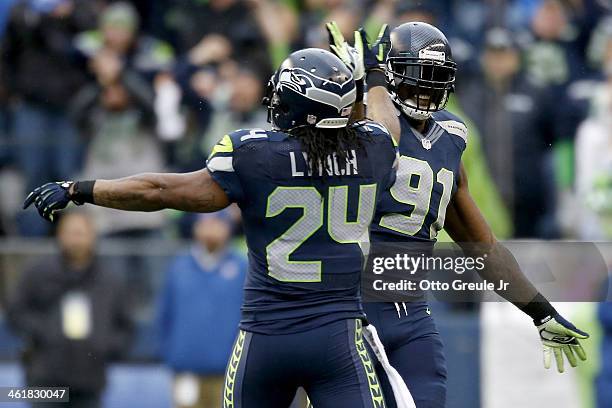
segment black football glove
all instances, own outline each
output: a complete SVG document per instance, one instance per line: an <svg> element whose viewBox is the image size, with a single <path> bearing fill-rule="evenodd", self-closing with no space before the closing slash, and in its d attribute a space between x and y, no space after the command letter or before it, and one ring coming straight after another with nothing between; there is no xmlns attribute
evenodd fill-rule
<svg viewBox="0 0 612 408"><path fill-rule="evenodd" d="M358 35L356 35L356 42L355 47L363 56L363 61L366 73L367 72L373 69L380 69L384 70L387 62L389 52L391 48L390 30L387 24L384 24L380 30L377 39L370 45L367 39L367 35L363 27L358 30Z"/></svg>
<svg viewBox="0 0 612 408"><path fill-rule="evenodd" d="M23 209L28 208L33 202L41 217L53 223L55 212L64 209L72 200L72 199L69 193L69 188L75 182L69 181L64 181L62 182L54 182L48 183L34 189L26 198L23 204Z"/></svg>

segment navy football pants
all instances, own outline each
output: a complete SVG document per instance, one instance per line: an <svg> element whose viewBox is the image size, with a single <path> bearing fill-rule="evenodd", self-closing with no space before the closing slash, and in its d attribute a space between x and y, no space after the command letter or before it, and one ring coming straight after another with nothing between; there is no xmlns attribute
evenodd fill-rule
<svg viewBox="0 0 612 408"><path fill-rule="evenodd" d="M337 321L309 331L299 333L282 335L265 335L243 331L239 332L227 367L223 399L223 408L288 408L295 395L298 387L303 386L315 408L384 408L385 404L373 363L370 358L361 334L361 321L354 319Z"/></svg>
<svg viewBox="0 0 612 408"><path fill-rule="evenodd" d="M408 302L399 306L399 315L394 303L365 303L364 308L366 312L368 321L375 326L377 330L391 364L399 373L407 385L418 408L445 408L447 371L442 342L426 302ZM376 366L388 407L395 408L392 390L381 365Z"/></svg>

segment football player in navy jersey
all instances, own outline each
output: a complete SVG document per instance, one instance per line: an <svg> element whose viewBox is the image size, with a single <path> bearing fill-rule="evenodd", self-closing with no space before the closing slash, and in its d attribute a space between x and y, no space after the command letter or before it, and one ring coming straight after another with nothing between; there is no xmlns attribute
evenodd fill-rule
<svg viewBox="0 0 612 408"><path fill-rule="evenodd" d="M532 318L543 344L545 367L549 369L553 355L560 373L564 370L564 354L572 367L577 365L577 358L585 361L586 355L578 340L587 338L588 334L580 330L563 318L524 276L512 254L500 245L470 195L466 174L460 161L468 141L466 125L460 118L443 109L454 89L456 67L448 41L441 31L428 23L408 22L390 31L384 25L375 43L370 46L362 29L355 33L355 47L348 46L334 22L327 25L330 36L330 47L357 76L365 73L368 92L367 117L384 124L399 144L400 157L396 180L390 191L384 193L371 228L371 243L403 243L417 242L434 245L437 233L444 227L451 237L467 251L472 250L474 242L488 253L487 267L480 273L483 278L490 281L504 280L509 283L508 290L497 292ZM426 301L418 300L405 303L365 303L364 307L369 321L377 328L391 364L398 370L408 386L418 408L443 408L446 400L446 368L443 345ZM385 393L391 391L380 373ZM394 105L389 115L389 100Z"/></svg>
<svg viewBox="0 0 612 408"><path fill-rule="evenodd" d="M187 174L142 174L121 179L49 183L37 188L25 199L24 209L33 203L42 217L52 221L55 213L70 203L88 203L111 208L134 211L155 211L167 208L196 212L218 211L235 201L241 208L249 251L249 270L245 285L240 328L227 369L223 403L225 408L287 408L299 387L304 387L316 407L380 408L385 406L382 391L362 337L363 312L359 290L362 256L359 243L366 239L379 197L394 181L397 155L394 141L384 127L372 122L348 123L358 93L351 71L331 52L319 49L305 49L291 54L282 64L270 81L265 101L274 130L250 129L238 130L223 137L211 153L205 169Z"/></svg>

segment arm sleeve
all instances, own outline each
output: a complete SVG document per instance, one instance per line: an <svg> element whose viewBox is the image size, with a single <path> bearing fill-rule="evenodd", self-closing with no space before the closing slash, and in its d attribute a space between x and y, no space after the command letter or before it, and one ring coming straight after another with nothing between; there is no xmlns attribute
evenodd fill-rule
<svg viewBox="0 0 612 408"><path fill-rule="evenodd" d="M238 158L230 135L225 135L214 147L207 161L207 168L213 178L223 189L226 193L229 199L233 202L239 202L243 200L244 194L241 182L236 169L236 163Z"/></svg>

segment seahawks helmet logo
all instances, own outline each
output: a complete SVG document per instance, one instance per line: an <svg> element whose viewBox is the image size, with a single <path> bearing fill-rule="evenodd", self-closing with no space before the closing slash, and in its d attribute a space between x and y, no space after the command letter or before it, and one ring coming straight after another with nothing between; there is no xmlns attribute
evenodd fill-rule
<svg viewBox="0 0 612 408"><path fill-rule="evenodd" d="M300 68L294 68L292 69L286 69L280 72L277 88L277 90L287 88L314 101L328 105L336 108L339 112L348 106L354 104L356 97L356 87L352 86L346 93L342 94L343 88L353 80L350 76L344 83L339 84L317 76ZM337 88L334 93L333 88Z"/></svg>

